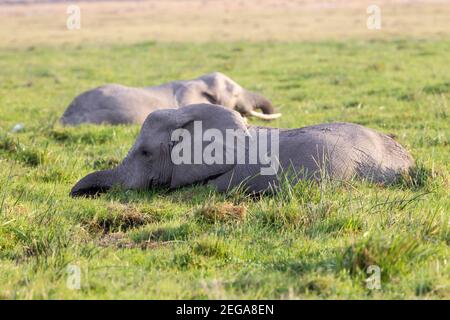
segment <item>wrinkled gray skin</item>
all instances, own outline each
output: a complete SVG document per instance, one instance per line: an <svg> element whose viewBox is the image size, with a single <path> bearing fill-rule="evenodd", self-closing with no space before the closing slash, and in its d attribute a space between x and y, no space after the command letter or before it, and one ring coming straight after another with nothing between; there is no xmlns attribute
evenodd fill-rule
<svg viewBox="0 0 450 320"><path fill-rule="evenodd" d="M199 104L177 109L167 109L154 112L147 118L135 143L122 163L113 169L94 172L81 179L71 190L71 196L91 195L106 191L114 185L119 185L126 189L145 189L157 186L166 186L173 188L198 183L210 183L220 191L225 191L239 185L251 192L261 192L277 188L280 175L258 175L262 164L222 164L189 164L175 165L171 160L170 154L174 144L170 138L173 131L178 128L184 128L192 132L194 120L202 120L203 129L218 128L225 137L225 129L240 129L244 132L259 131L262 127L247 127L239 113L220 106ZM414 163L411 157L405 149L390 137L359 125L347 123L329 123L295 129L279 129L279 159L282 168L303 172L303 175L289 175L290 179L308 178L319 179L325 175L337 179L349 179L355 177L381 183L391 183L402 173L408 171Z"/></svg>
<svg viewBox="0 0 450 320"><path fill-rule="evenodd" d="M258 94L246 90L224 74L216 72L202 76L194 80L176 81L158 86L141 88L134 88L116 84L105 85L85 92L76 97L66 110L60 120L63 125L77 125L82 123L105 124L128 124L133 123L142 124L148 115L152 112L159 109L177 108L191 104L206 103L218 104L235 110L246 116L252 115L268 120L279 117L281 114L274 114L274 108L269 100ZM263 113L254 110L261 109Z"/></svg>

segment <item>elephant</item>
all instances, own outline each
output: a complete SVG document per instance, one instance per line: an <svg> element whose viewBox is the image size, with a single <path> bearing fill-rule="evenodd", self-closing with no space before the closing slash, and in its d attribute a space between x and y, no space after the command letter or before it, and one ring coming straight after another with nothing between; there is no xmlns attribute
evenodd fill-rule
<svg viewBox="0 0 450 320"><path fill-rule="evenodd" d="M221 192L226 192L231 189L240 188L250 193L277 192L287 177L292 184L302 179L320 180L325 178L343 180L358 178L381 184L393 183L401 175L408 172L414 165L414 161L407 150L389 136L357 124L347 123L327 123L295 129L281 129L265 127L247 126L239 112L218 105L206 104L195 104L178 109L157 110L147 117L135 142L122 163L114 168L90 173L75 184L70 193L71 196L90 196L105 192L115 185L125 189L147 189L160 186L172 189L193 184L206 183L211 185ZM192 150L191 159L202 152L204 156L213 142L212 135L206 136L208 132L214 132L215 154L228 154L233 161L192 161L180 161L179 156L186 152L187 160ZM266 160L275 154L276 162L258 160L248 161L255 146L264 145L265 140L267 147ZM227 135L230 131L236 136L232 143L221 141L218 137ZM262 169L275 168L279 169L263 173ZM245 161L236 161L238 152ZM179 146L185 143L187 147L181 152ZM201 125L200 134L195 131Z"/></svg>
<svg viewBox="0 0 450 320"><path fill-rule="evenodd" d="M182 107L190 104L205 103L218 104L236 110L245 116L253 116L267 120L278 118L282 114L276 113L271 102L261 95L247 90L222 73L214 72L192 80L175 81L157 86L140 88L129 87L117 84L109 84L86 91L75 98L65 111L60 120L63 125L78 125L82 123L88 123L99 124L103 123L112 124L142 124L148 115L155 110ZM262 112L255 111L260 108Z"/></svg>

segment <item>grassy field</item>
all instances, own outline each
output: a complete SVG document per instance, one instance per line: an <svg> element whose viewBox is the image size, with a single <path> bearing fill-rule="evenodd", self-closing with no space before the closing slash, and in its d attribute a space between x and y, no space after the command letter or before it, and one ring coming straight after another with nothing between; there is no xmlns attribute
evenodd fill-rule
<svg viewBox="0 0 450 320"><path fill-rule="evenodd" d="M354 42L345 43L259 44L242 43L191 45L146 43L130 46L98 47L92 45L61 49L3 50L0 57L1 81L0 93L1 217L0 227L1 297L6 298L279 298L287 297L360 298L449 298L449 184L449 75L448 56L450 42L398 41ZM80 177L96 169L109 167L120 161L134 141L139 127L84 126L77 128L61 128L55 121L76 93L102 82L119 82L139 86L180 78L189 78L212 70L222 70L245 86L271 96L284 115L271 126L296 127L327 121L351 121L394 134L413 154L422 168L418 178L393 187L368 186L355 182L345 185L299 186L286 194L255 200L236 193L225 197L203 187L185 188L179 191L155 190L146 192L116 191L94 200L68 198L69 189ZM366 267L377 264L382 270L382 290L372 292L365 287ZM83 270L81 291L66 288L67 264L79 264ZM23 131L12 133L11 129L17 122L26 125Z"/></svg>
<svg viewBox="0 0 450 320"><path fill-rule="evenodd" d="M394 299L450 299L449 163L450 40L438 39L395 38L367 40L359 39L308 41L210 42L153 42L96 44L92 42L65 45L57 44L3 47L0 51L0 299L59 298L264 298L287 299L307 298ZM176 191L152 190L142 192L115 190L96 199L72 199L67 195L75 182L89 172L116 165L131 147L139 130L138 126L85 126L64 129L56 122L72 98L84 90L109 82L137 86L147 86L177 79L188 79L212 71L221 71L249 89L258 91L271 98L284 116L269 125L289 128L334 121L356 122L392 135L411 151L418 164L417 172L391 187L371 185L355 181L343 184L328 182L318 185L305 183L286 187L283 193L256 199L237 193L222 195L204 186L188 187ZM381 269L381 288L375 291L367 287L368 267L374 265ZM81 269L81 288L75 291L67 284L73 265ZM25 127L15 133L12 128L22 123ZM251 119L251 124L268 124Z"/></svg>

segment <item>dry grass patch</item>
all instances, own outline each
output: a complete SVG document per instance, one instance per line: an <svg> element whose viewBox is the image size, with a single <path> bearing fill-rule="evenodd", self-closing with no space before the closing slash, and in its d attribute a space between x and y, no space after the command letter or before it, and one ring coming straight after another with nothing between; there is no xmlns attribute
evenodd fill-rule
<svg viewBox="0 0 450 320"><path fill-rule="evenodd" d="M105 234L98 240L97 244L101 247L113 247L121 249L132 249L136 248L144 250L149 249L155 249L159 247L165 247L165 246L177 243L177 241L164 241L162 242L149 239L144 241L136 242L127 234L123 232L115 232L113 233Z"/></svg>
<svg viewBox="0 0 450 320"><path fill-rule="evenodd" d="M110 247L112 246L120 248L132 248L136 245L131 240L125 233L121 232L116 232L114 233L106 234L99 239L98 244L99 246L104 247Z"/></svg>
<svg viewBox="0 0 450 320"><path fill-rule="evenodd" d="M108 206L107 215L101 215L94 217L94 219L88 222L89 228L94 231L99 232L107 233L124 231L141 226L147 223L151 222L151 218L141 213L136 207L118 204L112 204Z"/></svg>
<svg viewBox="0 0 450 320"><path fill-rule="evenodd" d="M236 205L232 203L226 202L221 203L206 204L199 208L194 214L203 220L211 223L220 222L241 222L245 220L247 213L247 208L242 205Z"/></svg>
<svg viewBox="0 0 450 320"><path fill-rule="evenodd" d="M382 9L382 30L369 30L366 25L368 6L374 3L369 0L323 1L307 0L292 1L284 0L224 0L206 1L200 0L180 1L153 0L151 1L102 1L76 2L81 10L81 28L77 30L68 30L66 26L68 3L47 3L7 6L1 6L0 15L3 25L0 29L1 47L27 47L31 50L40 45L54 45L96 43L133 43L145 41L171 42L290 41L383 38L408 36L424 38L446 37L449 33L450 4L448 0L434 1L378 0L376 4Z"/></svg>

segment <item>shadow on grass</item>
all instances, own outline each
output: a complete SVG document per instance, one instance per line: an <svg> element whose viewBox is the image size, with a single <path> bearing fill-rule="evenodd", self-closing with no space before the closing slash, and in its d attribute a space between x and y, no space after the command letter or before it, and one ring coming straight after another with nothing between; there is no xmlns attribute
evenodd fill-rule
<svg viewBox="0 0 450 320"><path fill-rule="evenodd" d="M430 186L430 182L431 182L435 175L433 171L425 166L425 165L421 163L417 163L414 167L410 169L408 173L401 176L399 178L395 183L390 186L397 187L403 189L409 189L415 191L426 189Z"/></svg>
<svg viewBox="0 0 450 320"><path fill-rule="evenodd" d="M46 149L42 150L31 147L26 146L10 135L6 133L0 133L0 155L23 164L30 167L36 167L42 164L46 161L48 157Z"/></svg>

